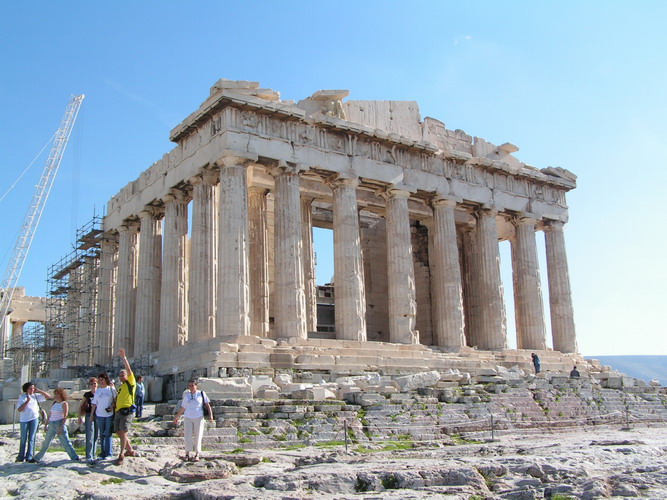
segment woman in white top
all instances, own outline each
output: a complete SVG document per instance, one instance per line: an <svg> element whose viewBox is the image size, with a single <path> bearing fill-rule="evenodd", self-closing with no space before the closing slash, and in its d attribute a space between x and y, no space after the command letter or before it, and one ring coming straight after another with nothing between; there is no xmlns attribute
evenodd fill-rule
<svg viewBox="0 0 667 500"><path fill-rule="evenodd" d="M57 435L62 446L71 459L79 461L79 457L73 447L68 435L67 420L69 408L67 400L68 399L67 392L61 388L57 388L54 392L55 401L51 408L46 435L40 451L34 458L38 462L43 458L52 440Z"/></svg>
<svg viewBox="0 0 667 500"><path fill-rule="evenodd" d="M113 421L116 392L110 385L110 378L106 373L102 373L97 376L99 387L95 392L91 401L91 418L96 421L100 438L100 459L104 460L108 458L112 455L112 425Z"/></svg>
<svg viewBox="0 0 667 500"><path fill-rule="evenodd" d="M17 404L17 409L20 414L20 441L19 454L16 459L17 463L25 460L31 463L35 463L34 454L36 436L39 425L39 420L40 408L39 403L52 398L49 394L37 388L33 382L27 382L22 387L23 393L19 398Z"/></svg>
<svg viewBox="0 0 667 500"><path fill-rule="evenodd" d="M205 393L197 390L197 382L191 379L188 383L188 389L184 392L180 407L174 418L174 425L178 425L180 416L184 415L185 446L186 450L185 460L199 461L204 428L204 406L207 408L209 421L213 423L213 415L209 399ZM190 452L194 452L193 458L190 457Z"/></svg>

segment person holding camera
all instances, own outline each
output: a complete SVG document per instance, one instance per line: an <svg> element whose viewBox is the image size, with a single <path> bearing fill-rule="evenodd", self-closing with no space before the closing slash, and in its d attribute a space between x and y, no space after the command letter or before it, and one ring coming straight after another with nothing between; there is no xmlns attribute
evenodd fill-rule
<svg viewBox="0 0 667 500"><path fill-rule="evenodd" d="M91 411L92 418L97 422L98 431L100 438L101 449L99 458L103 460L109 458L112 454L112 433L114 402L116 398L115 390L110 385L110 378L106 373L102 373L97 377L99 386L95 392L91 402L92 406Z"/></svg>
<svg viewBox="0 0 667 500"><path fill-rule="evenodd" d="M127 359L125 350L122 347L119 352L120 356L124 362L125 368L119 372L119 378L120 384L115 404L115 413L113 422L114 428L120 439L120 452L115 465L121 465L124 461L125 456L135 457L139 455L133 448L130 442L128 434L135 410L134 399L136 388L136 381L129 362Z"/></svg>

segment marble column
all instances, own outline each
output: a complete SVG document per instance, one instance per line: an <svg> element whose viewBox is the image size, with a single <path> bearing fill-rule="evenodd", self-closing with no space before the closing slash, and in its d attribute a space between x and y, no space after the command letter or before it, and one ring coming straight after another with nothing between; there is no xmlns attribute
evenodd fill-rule
<svg viewBox="0 0 667 500"><path fill-rule="evenodd" d="M466 345L472 347L479 346L481 342L480 335L481 305L480 282L477 264L478 261L476 237L477 227L470 225L463 228L461 232L463 269L463 296L465 325Z"/></svg>
<svg viewBox="0 0 667 500"><path fill-rule="evenodd" d="M95 337L96 307L96 285L99 269L99 263L97 259L91 256L85 256L83 264L81 267L81 285L79 316L79 324L76 330L77 338L77 365L82 366L88 366L92 365L93 359L93 352L98 343Z"/></svg>
<svg viewBox="0 0 667 500"><path fill-rule="evenodd" d="M116 283L116 272L118 252L118 242L115 236L104 234L100 244L100 263L97 298L95 332L96 344L93 355L93 364L104 365L110 362L113 352L113 345L114 335L113 328L114 306L114 295Z"/></svg>
<svg viewBox="0 0 667 500"><path fill-rule="evenodd" d="M219 242L218 273L218 304L216 322L216 336L222 338L234 338L248 335L250 331L248 252L248 210L246 170L247 160L234 157L225 157L220 160Z"/></svg>
<svg viewBox="0 0 667 500"><path fill-rule="evenodd" d="M546 349L546 338L543 306L535 232L536 219L524 216L516 218L512 221L515 227L515 237L511 244L514 294L515 317L517 334L517 345L518 349L541 350Z"/></svg>
<svg viewBox="0 0 667 500"><path fill-rule="evenodd" d="M134 222L127 222L118 228L119 236L118 269L118 274L115 298L114 337L114 351L125 347L128 357L134 357L134 352L136 297L136 287L138 252L138 224Z"/></svg>
<svg viewBox="0 0 667 500"><path fill-rule="evenodd" d="M386 218L388 290L389 324L390 342L412 344L419 343L419 334L415 329L416 319L416 297L414 271L408 205L409 191L397 189L389 189L386 194Z"/></svg>
<svg viewBox="0 0 667 500"><path fill-rule="evenodd" d="M186 255L188 234L188 204L189 198L187 192L181 190L174 189L162 199L165 205L164 230L164 236L160 309L160 324L159 347L161 351L169 350L184 344L187 339L187 265Z"/></svg>
<svg viewBox="0 0 667 500"><path fill-rule="evenodd" d="M367 337L366 324L366 303L363 274L363 265L360 236L360 230L356 191L358 180L341 178L332 183L333 193L334 268L336 339L343 340L365 341Z"/></svg>
<svg viewBox="0 0 667 500"><path fill-rule="evenodd" d="M564 237L563 222L557 221L550 221L545 228L545 240L549 289L549 299L553 346L554 350L566 353L577 353L577 347L571 291Z"/></svg>
<svg viewBox="0 0 667 500"><path fill-rule="evenodd" d="M477 267L479 274L479 290L481 302L479 340L478 348L486 350L500 350L507 348L506 337L506 317L503 296L504 294L500 271L500 260L496 221L497 210L482 209L477 212Z"/></svg>
<svg viewBox="0 0 667 500"><path fill-rule="evenodd" d="M274 293L275 301L274 313L276 338L280 339L291 338L307 339L307 328L302 253L302 236L300 206L299 176L296 168L280 167L274 170L275 184L275 232L274 241L275 289Z"/></svg>
<svg viewBox="0 0 667 500"><path fill-rule="evenodd" d="M23 332L24 326L26 322L24 321L17 321L11 320L11 346L15 348L19 348L23 347Z"/></svg>
<svg viewBox="0 0 667 500"><path fill-rule="evenodd" d="M188 309L189 314L188 323L188 342L195 342L200 340L215 337L215 303L217 254L216 227L216 207L215 185L217 181L217 172L205 169L201 174L190 179L189 183L193 186L192 199L193 210L192 217L191 243L189 266Z"/></svg>
<svg viewBox="0 0 667 500"><path fill-rule="evenodd" d="M249 272L250 294L250 334L262 337L269 337L269 289L268 258L267 193L266 189L250 186L248 199L249 235Z"/></svg>
<svg viewBox="0 0 667 500"><path fill-rule="evenodd" d="M303 250L302 254L304 269L304 278L307 325L307 330L312 332L317 330L317 294L314 251L313 242L312 209L313 198L308 196L301 196L301 203L302 231L302 245Z"/></svg>
<svg viewBox="0 0 667 500"><path fill-rule="evenodd" d="M159 350L161 266L162 258L162 237L161 220L163 211L154 207L149 207L139 213L140 220L138 276L137 281L137 295L136 304L134 356L140 356Z"/></svg>
<svg viewBox="0 0 667 500"><path fill-rule="evenodd" d="M431 291L432 315L435 345L447 348L459 348L465 346L462 282L454 214L456 201L445 199L433 200L434 219L429 234L429 255L431 278Z"/></svg>

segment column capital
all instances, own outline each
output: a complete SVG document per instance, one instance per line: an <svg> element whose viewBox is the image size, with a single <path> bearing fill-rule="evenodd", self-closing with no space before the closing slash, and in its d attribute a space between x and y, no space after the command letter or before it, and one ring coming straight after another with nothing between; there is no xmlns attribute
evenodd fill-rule
<svg viewBox="0 0 667 500"><path fill-rule="evenodd" d="M246 167L254 163L258 160L258 156L255 154L244 152L228 150L224 152L222 156L215 161L215 165L220 167L239 166Z"/></svg>
<svg viewBox="0 0 667 500"><path fill-rule="evenodd" d="M416 189L406 185L402 184L395 184L379 191L378 194L386 200L390 198L408 199L413 192L416 192Z"/></svg>
<svg viewBox="0 0 667 500"><path fill-rule="evenodd" d="M499 211L497 208L488 206L487 205L483 205L473 210L473 214L477 219L481 215L493 216L494 217L498 215Z"/></svg>
<svg viewBox="0 0 667 500"><path fill-rule="evenodd" d="M515 226L524 225L531 225L534 227L537 223L540 217L533 214L525 213L518 213L518 214L510 218L510 222Z"/></svg>
<svg viewBox="0 0 667 500"><path fill-rule="evenodd" d="M268 189L264 188L264 187L252 185L247 188L248 189L248 193L251 194L264 195L268 193Z"/></svg>
<svg viewBox="0 0 667 500"><path fill-rule="evenodd" d="M198 184L205 183L211 185L216 184L219 179L219 170L215 167L204 167L195 175L188 179L188 183L193 186Z"/></svg>
<svg viewBox="0 0 667 500"><path fill-rule="evenodd" d="M277 161L267 169L268 173L274 177L285 174L290 174L297 175L301 173L310 170L308 166L304 164L294 163L289 163L282 160Z"/></svg>
<svg viewBox="0 0 667 500"><path fill-rule="evenodd" d="M123 222L118 228L118 232L120 233L125 232L138 232L140 224L138 220L132 220L128 219Z"/></svg>
<svg viewBox="0 0 667 500"><path fill-rule="evenodd" d="M565 223L563 221L550 219L544 221L544 230L547 231L562 231Z"/></svg>
<svg viewBox="0 0 667 500"><path fill-rule="evenodd" d="M140 219L144 219L148 218L157 219L157 220L161 219L164 214L164 208L160 207L152 206L146 206L143 210L138 213Z"/></svg>
<svg viewBox="0 0 667 500"><path fill-rule="evenodd" d="M460 198L451 197L447 196L435 196L431 201L432 207L441 206L450 206L454 208L461 202Z"/></svg>
<svg viewBox="0 0 667 500"><path fill-rule="evenodd" d="M181 202L185 202L189 201L190 197L188 190L177 188L172 188L168 193L161 198L164 203L168 203L176 201Z"/></svg>
<svg viewBox="0 0 667 500"><path fill-rule="evenodd" d="M356 189L359 184L359 178L350 174L338 173L326 179L325 182L330 188L334 189L338 187L351 187Z"/></svg>

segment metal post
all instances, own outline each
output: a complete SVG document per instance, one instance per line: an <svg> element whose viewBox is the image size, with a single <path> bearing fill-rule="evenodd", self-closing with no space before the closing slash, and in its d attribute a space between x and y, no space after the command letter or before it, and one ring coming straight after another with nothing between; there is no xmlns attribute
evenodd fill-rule
<svg viewBox="0 0 667 500"><path fill-rule="evenodd" d="M345 448L346 454L348 451L348 435L347 420L344 420L344 432Z"/></svg>
<svg viewBox="0 0 667 500"><path fill-rule="evenodd" d="M490 415L491 423L491 440L493 441L495 440L494 433L494 419L493 414Z"/></svg>

